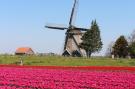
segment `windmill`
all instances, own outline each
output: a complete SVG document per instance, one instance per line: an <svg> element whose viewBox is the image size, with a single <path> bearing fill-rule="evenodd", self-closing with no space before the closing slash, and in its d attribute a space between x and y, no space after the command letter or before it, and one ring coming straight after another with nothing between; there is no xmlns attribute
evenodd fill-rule
<svg viewBox="0 0 135 89"><path fill-rule="evenodd" d="M68 27L60 26L52 25L48 25L44 26L47 28L54 29L64 30L67 30L65 34L66 34L64 46L64 50L62 54L64 56L84 56L85 52L84 50L79 47L79 45L81 42L82 41L81 38L83 34L82 31L86 31L89 29L81 28L77 27L73 25L73 24L75 17L77 7L78 3L78 0L74 0L74 2L72 10L70 19L69 24L69 26Z"/></svg>

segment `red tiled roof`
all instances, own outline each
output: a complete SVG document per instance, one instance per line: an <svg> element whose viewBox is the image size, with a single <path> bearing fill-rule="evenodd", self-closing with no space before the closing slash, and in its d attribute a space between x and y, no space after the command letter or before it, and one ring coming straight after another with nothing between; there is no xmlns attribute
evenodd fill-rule
<svg viewBox="0 0 135 89"><path fill-rule="evenodd" d="M30 51L32 51L32 49L28 47L20 47L22 48L18 48L15 53L26 53Z"/></svg>

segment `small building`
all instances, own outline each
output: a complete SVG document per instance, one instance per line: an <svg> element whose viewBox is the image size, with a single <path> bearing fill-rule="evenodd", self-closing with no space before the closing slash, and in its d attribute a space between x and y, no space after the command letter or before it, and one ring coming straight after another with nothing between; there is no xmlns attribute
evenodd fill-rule
<svg viewBox="0 0 135 89"><path fill-rule="evenodd" d="M16 52L15 50L15 55L34 55L34 52L31 48L27 47L19 47L21 48L17 48Z"/></svg>

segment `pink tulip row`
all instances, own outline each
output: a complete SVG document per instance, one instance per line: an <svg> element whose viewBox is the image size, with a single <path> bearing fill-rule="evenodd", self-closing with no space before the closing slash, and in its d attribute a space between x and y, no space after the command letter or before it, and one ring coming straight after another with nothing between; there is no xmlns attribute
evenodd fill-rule
<svg viewBox="0 0 135 89"><path fill-rule="evenodd" d="M47 69L21 68L14 68L4 67L0 67L0 89L135 89L135 72L117 71L96 71L80 70L72 70L54 69Z"/></svg>

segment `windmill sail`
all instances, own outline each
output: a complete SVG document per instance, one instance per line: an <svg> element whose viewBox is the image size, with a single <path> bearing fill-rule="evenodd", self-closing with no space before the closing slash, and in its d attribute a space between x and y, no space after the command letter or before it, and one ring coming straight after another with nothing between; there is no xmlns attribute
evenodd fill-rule
<svg viewBox="0 0 135 89"><path fill-rule="evenodd" d="M48 23L48 25L47 23L45 27L47 28L54 29L63 30L68 29L67 26L66 26L62 24L56 24Z"/></svg>
<svg viewBox="0 0 135 89"><path fill-rule="evenodd" d="M74 24L76 16L78 3L78 0L74 0L74 4L72 10L70 19L69 24L69 26L72 26Z"/></svg>
<svg viewBox="0 0 135 89"><path fill-rule="evenodd" d="M75 27L76 30L87 31L90 29L82 28Z"/></svg>

